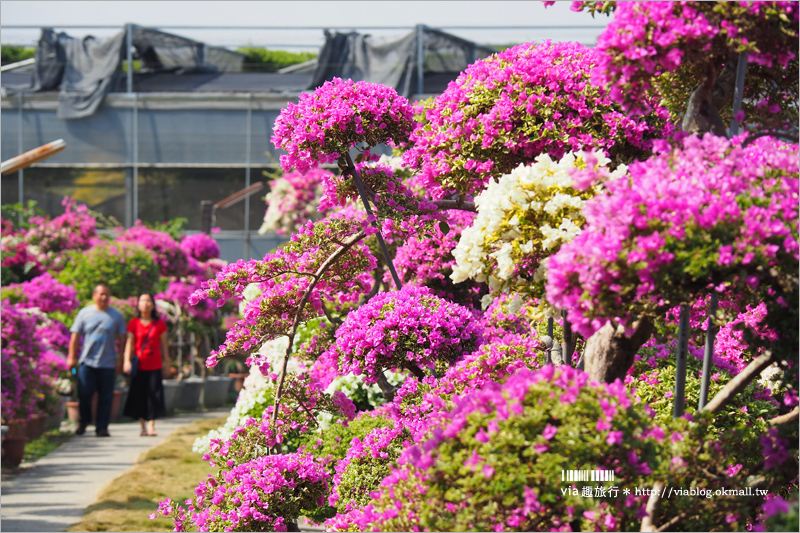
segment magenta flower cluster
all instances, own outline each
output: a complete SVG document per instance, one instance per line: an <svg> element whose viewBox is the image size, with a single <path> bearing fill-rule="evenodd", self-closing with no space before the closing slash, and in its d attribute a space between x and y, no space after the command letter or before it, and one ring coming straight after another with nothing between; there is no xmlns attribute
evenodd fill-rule
<svg viewBox="0 0 800 533"><path fill-rule="evenodd" d="M25 234L25 239L27 243L36 245L44 255L69 250L83 250L89 248L96 241L96 220L88 211L88 207L84 204L78 205L76 201L69 197L64 197L62 204L65 209L65 213L50 219L46 217L36 216L29 219L31 227Z"/></svg>
<svg viewBox="0 0 800 533"><path fill-rule="evenodd" d="M689 296L691 290L697 298L712 287L722 291L726 284L755 288L769 280L762 272L774 268L790 268L798 262L798 147L763 138L743 149L737 142L707 134L702 138L690 136L674 149L665 146L649 160L630 164L628 176L605 182L606 191L588 202L585 209L586 227L576 239L562 247L548 262L547 301L570 312L568 317L575 330L588 337L613 317L628 324L648 307L659 306L665 311ZM721 237L713 246L703 245L701 236L710 232ZM743 280L738 277L742 269L746 272ZM681 250L693 250L690 256Z"/></svg>
<svg viewBox="0 0 800 533"><path fill-rule="evenodd" d="M127 242L133 242L141 245L152 253L162 276L167 277L173 276L178 277L186 275L188 265L187 256L181 248L180 244L176 241L166 232L150 229L138 221L136 225L124 231L116 237L116 241Z"/></svg>
<svg viewBox="0 0 800 533"><path fill-rule="evenodd" d="M414 530L433 523L421 521L421 514L442 513L450 517L461 512L485 521L490 515L495 531L512 530L537 522L541 528L561 531L563 517L576 509L550 494L546 496L552 503L546 506L541 501L547 488L529 484L533 476L522 471L512 485L506 485L513 476L495 469L504 459L495 456L493 446L502 446L505 453L525 453L524 464L536 463L544 470L554 468L549 455L560 453L558 439L573 438L575 420L569 420L544 409L537 418L531 413L545 402L557 402L562 408L591 397L598 407L589 411L579 410L580 416L597 416L595 431L601 435L609 450L601 453L609 463L594 466L615 470L618 476L652 473L643 452L652 441L664 441L664 432L653 424L627 424L632 402L621 382L599 385L589 382L587 374L573 368L548 366L538 371L520 369L503 383L489 382L452 398L452 405L441 402L436 411L442 414L438 427L405 448L391 474L386 477L368 505L337 516L328 524L365 530ZM479 483L491 484L501 474L508 493L521 492L514 501L520 507L503 508L487 513L469 509L471 502L454 502L442 493L451 488L458 494L469 486L464 493L480 493ZM634 513L644 502L641 498L631 499L620 498L615 508L602 504L589 513L616 524L617 517ZM521 445L511 436L518 430L520 434ZM532 425L526 416L535 418L537 426ZM461 478L472 477L460 487ZM484 522L477 529L488 530ZM425 494L425 498L415 498L415 494ZM427 395L422 403L430 401Z"/></svg>
<svg viewBox="0 0 800 533"><path fill-rule="evenodd" d="M384 143L401 143L407 140L412 127L413 112L409 102L392 88L379 84L333 78L315 90L312 94L302 93L297 104L289 103L281 112L275 122L271 140L275 147L288 152L280 157L281 165L286 172L296 168L302 175L319 164L342 162L351 148L365 143L371 147Z"/></svg>
<svg viewBox="0 0 800 533"><path fill-rule="evenodd" d="M323 462L305 453L262 456L246 463L234 466L219 480L211 476L196 487L194 499L187 500L188 514L183 513L198 531L288 531L287 520L295 520L303 507L295 508L298 500L309 510L324 502L320 500L309 502L303 501L304 493L320 493L326 491L330 476ZM165 501L159 511L165 515L176 510L175 505Z"/></svg>
<svg viewBox="0 0 800 533"><path fill-rule="evenodd" d="M28 281L18 284L10 284L5 290L14 293L19 293L19 306L26 308L35 307L45 313L61 312L68 315L79 307L80 303L77 297L77 290L73 287L60 283L49 273L45 273Z"/></svg>
<svg viewBox="0 0 800 533"><path fill-rule="evenodd" d="M715 337L714 356L714 366L728 370L732 375L739 374L754 358L764 352L764 348L754 347L744 340L744 332L748 329L750 334L763 340L760 344L768 345L779 337L776 331L764 323L768 311L765 303L761 302L756 305L749 303L741 304L735 301L735 295L731 291L727 291L719 303L719 309L723 309L726 315L733 315L732 319L727 320L719 327ZM700 332L708 330L708 301L710 297L697 299L691 306L689 325L692 331ZM680 306L667 311L667 324L677 325L680 314Z"/></svg>
<svg viewBox="0 0 800 533"><path fill-rule="evenodd" d="M614 11L614 17L597 40L598 60L592 75L592 81L601 87L609 87L610 97L628 108L649 109L645 94L653 88L653 80L661 74L672 72L683 64L701 64L722 50L732 54L741 49L750 50L749 62L762 66L784 68L797 57L797 36L798 10L796 2L762 2L730 3L738 6L723 6L728 2L708 2L723 5L716 9L703 3L682 1L678 2L617 2ZM785 37L774 38L781 33L764 29L779 23L780 12L789 27L794 27L794 41ZM574 9L582 11L584 2L575 2ZM744 13L733 14L740 5Z"/></svg>
<svg viewBox="0 0 800 533"><path fill-rule="evenodd" d="M177 302L179 306L185 309L189 316L201 324L212 326L218 323L217 307L214 301L208 298L198 301L189 307L188 303L191 295L200 288L199 280L192 283L185 281L171 281L166 290L155 295L156 300L163 300L171 303Z"/></svg>
<svg viewBox="0 0 800 533"><path fill-rule="evenodd" d="M50 357L44 357L47 350L37 330L38 317L33 311L5 300L2 304L2 313L0 313L0 335L2 339L0 370L0 410L3 420L8 421L27 418L39 412L38 404L43 397L56 394L56 366Z"/></svg>
<svg viewBox="0 0 800 533"><path fill-rule="evenodd" d="M449 283L449 274L456 262L451 253L458 243L462 230L472 224L476 215L470 212L458 210L448 210L446 214L448 232L443 234L441 225L434 225L432 230L428 233L416 233L409 236L397 249L394 260L395 265L402 279L437 289L441 287L448 286L449 291L441 290L435 291L438 296L453 299L454 288ZM384 277L385 283L390 281L389 272Z"/></svg>
<svg viewBox="0 0 800 533"><path fill-rule="evenodd" d="M338 354L341 371L364 376L365 383L374 383L379 372L389 369L408 369L413 371L422 368L433 368L437 361L453 361L462 355L471 351L480 340L480 331L471 310L435 296L429 289L406 285L399 291L379 294L350 314L336 332L336 342L330 349Z"/></svg>
<svg viewBox="0 0 800 533"><path fill-rule="evenodd" d="M180 249L187 255L202 263L212 259L218 259L220 255L220 249L216 240L209 235L203 232L184 237L180 244Z"/></svg>
<svg viewBox="0 0 800 533"><path fill-rule="evenodd" d="M497 177L545 153L558 160L568 151L595 149L603 151L614 160L640 156L649 145L648 139L662 136L666 131L654 125L657 119L625 116L602 89L590 82L589 73L600 57L595 50L576 43L544 43L519 45L474 63L463 72L425 110L424 120L412 133L409 148L403 156L403 162L420 171L415 180L439 199L454 191L471 196L481 191L491 176ZM663 120L667 112L659 107L656 114Z"/></svg>

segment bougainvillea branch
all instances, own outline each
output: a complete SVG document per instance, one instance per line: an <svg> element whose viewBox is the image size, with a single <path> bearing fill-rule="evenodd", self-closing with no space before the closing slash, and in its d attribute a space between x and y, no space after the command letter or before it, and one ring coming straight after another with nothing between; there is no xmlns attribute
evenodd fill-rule
<svg viewBox="0 0 800 533"><path fill-rule="evenodd" d="M309 300L314 289L328 270L333 265L349 250L366 236L366 231L360 231L348 239L332 254L323 262L314 274L310 284L305 290L298 305L291 328L288 334L289 340L288 346L283 358L281 369L275 391L275 397L272 421L273 425L277 422L278 413L288 364L295 336L300 325L303 319L303 311Z"/></svg>
<svg viewBox="0 0 800 533"><path fill-rule="evenodd" d="M721 391L705 406L703 410L713 414L717 413L730 402L731 399L742 390L751 382L758 377L763 370L775 362L775 358L772 353L768 352L760 356L752 362L740 373L731 380L722 391Z"/></svg>
<svg viewBox="0 0 800 533"><path fill-rule="evenodd" d="M378 226L377 221L373 213L366 193L364 184L355 166L349 153L346 153L346 160L347 162L346 173L352 177L356 184L361 199L372 225L378 230L376 237L378 241L385 260L395 283L397 290L401 289L402 285L385 242Z"/></svg>
<svg viewBox="0 0 800 533"><path fill-rule="evenodd" d="M796 406L790 412L784 415L778 416L770 420L770 426L776 426L781 424L785 424L791 422L797 423L798 415L800 415L800 406Z"/></svg>

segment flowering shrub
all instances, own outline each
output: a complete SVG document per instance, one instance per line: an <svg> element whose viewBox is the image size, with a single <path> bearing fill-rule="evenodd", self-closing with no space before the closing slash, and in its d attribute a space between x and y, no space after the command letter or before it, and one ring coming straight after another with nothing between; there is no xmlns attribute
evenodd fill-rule
<svg viewBox="0 0 800 533"><path fill-rule="evenodd" d="M166 232L151 229L137 221L135 226L129 228L117 236L117 242L131 242L139 244L152 253L159 268L161 276L181 276L186 273L187 265L187 258L179 243Z"/></svg>
<svg viewBox="0 0 800 533"><path fill-rule="evenodd" d="M338 354L340 370L364 375L365 383L374 383L379 373L386 369L404 368L422 378L421 368L436 368L438 363L446 365L474 347L479 340L480 332L469 309L434 296L428 289L406 285L400 291L378 294L366 304L349 314L336 333L336 342L330 349Z"/></svg>
<svg viewBox="0 0 800 533"><path fill-rule="evenodd" d="M671 308L720 292L720 315L761 339L758 347L746 335L724 345L716 364L733 368L761 350L797 354L797 148L762 139L743 149L737 140L678 138L674 147L652 138L669 134L662 108L647 116L627 116L588 76L600 53L574 44L520 46L471 66L448 90L447 96L412 107L389 89L335 79L280 114L272 141L287 152L281 165L305 173L323 162L338 161L342 175L320 175L326 218L304 224L287 244L263 259L224 267L191 296L190 302L241 300L241 320L231 328L222 347L206 361L212 367L227 354L241 354L265 379L220 430L197 444L218 473L199 486L189 513L165 500L159 512L174 514L176 529L293 529L300 513L334 530L499 530L746 529L763 521L764 496L664 497L648 516L646 493L624 494L625 490L659 483L712 490L757 486L788 499L796 480L796 428L766 419L797 404L796 365L785 360L777 374L789 379L776 392L785 401L778 412L768 390L753 385L714 416L705 411L672 420L667 397L674 370L662 355L674 336ZM532 281L547 257L547 302L588 316L576 326L587 335L607 321L648 318L657 323L657 342L642 351L627 382L638 398L620 381L600 385L580 370L544 364L541 279ZM451 216L440 209L473 207L469 200L489 181L533 161L541 182L507 178L508 194L498 193L490 233L478 235L472 275L505 280L510 292L488 295L485 313L475 308L483 287L473 286L454 303L442 280L450 280L456 238L473 216ZM596 361L631 359L653 328L651 323L634 342L615 327L614 336L586 340L587 368L595 375ZM380 141L401 144L419 176L374 157L368 150ZM370 216L357 206L349 150L362 151L354 163L377 213ZM586 483L562 479L565 469L614 471L614 481ZM393 250L409 283L395 293L382 280ZM699 362L692 359L688 401L693 402ZM375 383L388 400L382 406L368 400ZM378 260L377 225L390 250ZM291 476L300 470L316 474L308 485ZM654 144L656 155L625 170L623 163L644 158ZM422 121L412 139L408 137L412 112ZM712 395L730 378L722 374L713 377ZM554 319L554 338L567 325ZM398 371L397 380L387 383L389 368Z"/></svg>
<svg viewBox="0 0 800 533"><path fill-rule="evenodd" d="M56 279L61 283L73 286L78 292L78 298L89 300L95 287L101 281L108 284L112 295L118 298L125 298L153 291L159 276L159 271L151 253L139 244L124 241L107 243L95 246L85 252L69 252L70 260Z"/></svg>
<svg viewBox="0 0 800 533"><path fill-rule="evenodd" d="M187 236L180 242L180 248L186 255L195 259L199 262L205 262L211 259L218 259L220 255L220 249L218 244L215 239L203 232Z"/></svg>
<svg viewBox="0 0 800 533"><path fill-rule="evenodd" d="M280 157L282 167L287 172L295 168L303 175L318 164L337 162L345 166L345 156L351 148L365 143L370 147L389 142L400 143L406 141L412 128L412 111L408 101L393 89L379 84L333 78L325 83L311 94L301 92L298 104L288 103L274 123L272 140L275 146L289 153Z"/></svg>
<svg viewBox="0 0 800 533"><path fill-rule="evenodd" d="M666 425L672 418L673 414L676 367L675 355L677 342L671 342L667 345L660 345L652 341L638 352L634 363L624 380L631 394L645 402L654 412L654 422ZM756 384L750 384L747 388L736 396L709 427L709 436L718 437L721 432L734 430L739 426L752 428L740 436L740 439L749 438L766 431L768 420L778 415L777 402L771 398L771 391ZM687 364L685 403L687 413L698 409L702 371L703 347L690 346ZM714 398L732 378L730 371L714 366L709 385L708 398ZM738 463L746 462L749 457L739 457Z"/></svg>
<svg viewBox="0 0 800 533"><path fill-rule="evenodd" d="M4 420L25 419L38 412L37 405L45 396L56 394L56 375L49 361L43 357L46 349L37 333L37 316L28 310L4 300L0 317L2 343L0 369L0 411Z"/></svg>
<svg viewBox="0 0 800 533"><path fill-rule="evenodd" d="M610 97L628 109L647 110L650 105L647 95L656 87L674 118L680 118L686 109L687 97L705 76L708 63L714 65L717 76L730 75L728 84L732 86L737 53L749 51L749 65L744 87L743 111L749 123L763 122L777 112L789 124L797 123L798 21L797 4L790 2L629 2L605 3L615 16L597 40L598 58L591 76L593 83L608 88ZM579 10L600 4L600 2L575 2L574 9ZM724 122L730 122L730 96L723 111Z"/></svg>
<svg viewBox="0 0 800 533"><path fill-rule="evenodd" d="M529 532L563 527L577 519L583 529L626 530L638 526L638 515L647 497L614 497L611 489L634 477L640 485L656 465L653 431L657 429L631 402L621 384L599 386L589 383L586 374L568 367L547 367L537 372L521 369L501 386L493 383L455 400L455 407L447 416L446 426L426 442L409 447L399 459L400 467L384 480L380 493L358 525L388 531L421 528L449 531L513 529ZM559 481L565 464L571 468L587 470L606 469L615 471L615 482L594 482L604 488L603 496L582 498L577 483ZM415 497L417 484L421 485L425 498Z"/></svg>
<svg viewBox="0 0 800 533"><path fill-rule="evenodd" d="M13 283L20 283L29 280L42 274L44 269L40 262L40 258L35 249L30 249L20 234L8 234L4 232L0 242L0 284L4 286Z"/></svg>
<svg viewBox="0 0 800 533"><path fill-rule="evenodd" d="M786 301L797 286L785 276L797 270L798 258L797 210L798 180L797 145L783 145L766 137L744 148L731 141L708 134L703 137L687 137L677 149L663 149L646 161L634 163L628 168L629 176L605 181L605 191L588 202L584 211L586 222L583 232L548 260L547 301L570 312L568 317L576 331L588 337L612 317L625 325L638 316L655 315L716 287L734 286L739 290L764 286L779 293L766 304L795 310L795 301Z"/></svg>
<svg viewBox="0 0 800 533"><path fill-rule="evenodd" d="M362 411L352 420L345 424L335 423L317 428L302 435L298 441L304 450L319 457L331 459L329 470L332 476L335 474L335 465L345 457L354 438L363 439L372 431L379 428L389 428L394 426L394 422L380 408L372 411Z"/></svg>
<svg viewBox="0 0 800 533"><path fill-rule="evenodd" d="M453 253L456 263L450 277L457 283L472 277L478 281L488 281L494 297L501 292L518 292L538 298L543 297L546 274L546 259L564 243L572 240L579 234L584 223L582 211L586 200L594 195L596 188L575 189L570 171L589 168L599 174L606 171L610 161L601 154L569 153L556 162L546 154L537 156L533 164L519 167L499 178L497 182L490 180L488 187L474 199L479 213L473 225L465 229ZM608 176L612 178L624 175L626 167L622 165Z"/></svg>
<svg viewBox="0 0 800 533"><path fill-rule="evenodd" d="M368 290L358 277L362 272L373 270L376 265L374 257L363 243L353 244L342 253L339 261L333 263L321 279L316 276L317 271L333 253L342 250L341 241L358 234L361 227L359 222L343 219L326 219L314 224L309 222L282 248L260 261L240 261L225 268L214 279L205 281L189 300L192 305L205 298L215 298L219 307L234 294L241 294L250 283L260 283L261 294L245 304L243 316L227 334L225 342L218 351L213 351L207 363L212 367L230 352L247 351L253 346L280 335L288 334L294 323L305 321L322 314L323 299L332 300L346 298L357 299L361 292ZM313 287L302 308L298 309L303 293L312 287L313 282Z"/></svg>
<svg viewBox="0 0 800 533"><path fill-rule="evenodd" d="M440 96L425 105L425 123L414 130L410 140L411 147L403 155L404 162L419 170L419 181L427 186L437 199L456 191L465 196L479 193L491 177L502 175L544 153L559 159L568 151L595 149L604 152L615 163L646 157L650 139L660 137L667 132L662 121L667 111L658 109L655 115L642 118L625 116L603 89L590 82L589 73L600 57L595 50L576 43L553 43L545 41L540 44L523 44L476 62L459 75Z"/></svg>
<svg viewBox="0 0 800 533"><path fill-rule="evenodd" d="M57 269L63 266L64 260L61 253L70 250L86 250L96 242L96 220L89 212L88 208L85 204L78 205L76 201L69 197L63 197L62 204L65 208L65 213L52 219L44 216L34 216L29 219L30 226L24 237L26 243L35 247L41 255L41 262L49 265L53 268Z"/></svg>
<svg viewBox="0 0 800 533"><path fill-rule="evenodd" d="M390 465L396 461L403 449L403 444L409 437L408 431L402 428L380 427L373 430L361 439L353 438L346 456L336 464L332 490L328 498L328 504L337 507L339 512L346 512L365 505L370 501L370 492L378 488L379 483L390 474Z"/></svg>
<svg viewBox="0 0 800 533"><path fill-rule="evenodd" d="M249 462L235 466L223 475L211 476L196 487L194 499L187 500L188 513L167 499L159 508L161 514L173 516L177 531L183 531L188 520L200 531L287 531L288 522L297 519L304 511L308 512L323 503L329 477L324 462L306 454L286 454L259 457Z"/></svg>
<svg viewBox="0 0 800 533"><path fill-rule="evenodd" d="M274 231L280 235L291 234L309 221L315 221L322 217L319 211L320 199L323 194L323 183L332 178L333 174L327 170L317 168L309 170L305 175L298 172L288 172L273 180L270 185L270 191L266 196L267 208L259 234L263 234L269 231Z"/></svg>
<svg viewBox="0 0 800 533"><path fill-rule="evenodd" d="M68 315L77 309L80 305L75 288L58 282L51 274L46 273L42 275L20 284L12 284L2 290L2 299L26 308L35 307L46 313L60 312Z"/></svg>
<svg viewBox="0 0 800 533"><path fill-rule="evenodd" d="M761 355L771 344L779 339L778 333L766 325L767 307L764 301L754 306L729 289L720 299L716 316L717 331L715 337L714 366L728 371L732 375L736 375L750 363L756 355ZM690 306L689 325L693 334L691 341L698 346L704 342L705 333L708 329L708 297L698 299ZM665 323L670 334L674 332L680 318L680 307L676 307L668 311ZM759 339L757 343L748 342L746 339Z"/></svg>

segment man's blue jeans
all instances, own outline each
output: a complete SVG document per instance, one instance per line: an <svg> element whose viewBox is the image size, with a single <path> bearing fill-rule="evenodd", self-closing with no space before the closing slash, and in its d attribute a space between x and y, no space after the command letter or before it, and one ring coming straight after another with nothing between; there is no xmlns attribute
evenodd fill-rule
<svg viewBox="0 0 800 533"><path fill-rule="evenodd" d="M77 371L78 381L80 425L84 427L90 425L92 418L92 401L94 393L98 392L98 402L95 425L97 431L107 430L110 419L116 373L115 368L93 368L81 363Z"/></svg>

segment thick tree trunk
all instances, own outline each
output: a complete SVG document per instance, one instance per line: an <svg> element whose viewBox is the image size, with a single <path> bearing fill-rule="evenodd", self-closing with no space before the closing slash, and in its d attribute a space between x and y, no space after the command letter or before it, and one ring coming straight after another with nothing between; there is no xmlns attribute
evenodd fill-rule
<svg viewBox="0 0 800 533"><path fill-rule="evenodd" d="M589 374L591 379L601 383L612 383L616 378L623 379L633 363L636 352L650 337L654 328L653 324L648 318L642 318L636 323L634 333L626 336L624 330L621 326L615 327L609 322L587 340L584 355L585 371Z"/></svg>
<svg viewBox="0 0 800 533"><path fill-rule="evenodd" d="M381 390L384 397L388 402L392 402L396 393L397 389L390 384L387 379L383 371L379 371L376 376L378 385Z"/></svg>
<svg viewBox="0 0 800 533"><path fill-rule="evenodd" d="M690 96L682 122L682 129L688 133L701 134L710 131L719 136L725 136L725 127L722 122L716 101L723 102L725 98L725 87L721 86L716 89L718 94L714 95L715 83L717 79L713 63L707 62L705 75L699 86L695 88Z"/></svg>

